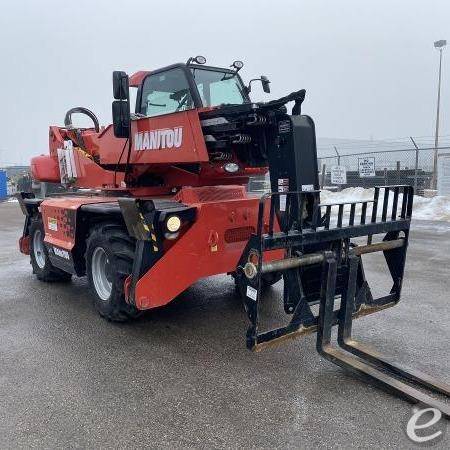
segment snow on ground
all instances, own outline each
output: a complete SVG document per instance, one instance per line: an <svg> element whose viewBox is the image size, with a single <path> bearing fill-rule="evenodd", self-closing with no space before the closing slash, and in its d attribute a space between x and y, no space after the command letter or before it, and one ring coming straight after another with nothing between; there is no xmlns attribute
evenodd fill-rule
<svg viewBox="0 0 450 450"><path fill-rule="evenodd" d="M445 221L450 222L450 196L438 196L431 198L427 198L415 195L414 198L413 219L419 220L440 221ZM321 194L321 203L332 203L356 201L369 201L373 199L374 189L366 189L357 187L355 188L346 188L339 192L335 192L323 190ZM383 191L379 193L381 202L384 194ZM389 204L392 204L393 196L391 192ZM399 195L399 205L401 205L402 195ZM344 211L348 212L351 207L347 206ZM369 215L371 212L371 208L369 203L368 210ZM360 207L356 209L357 215L361 209ZM381 205L377 208L381 211Z"/></svg>
<svg viewBox="0 0 450 450"><path fill-rule="evenodd" d="M18 202L18 199L14 197L10 197L7 201L9 203L13 203Z"/></svg>

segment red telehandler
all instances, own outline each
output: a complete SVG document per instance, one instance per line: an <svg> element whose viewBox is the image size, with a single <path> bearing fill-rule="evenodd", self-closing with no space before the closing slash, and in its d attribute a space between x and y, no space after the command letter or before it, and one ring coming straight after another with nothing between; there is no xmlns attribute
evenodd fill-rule
<svg viewBox="0 0 450 450"><path fill-rule="evenodd" d="M94 114L84 107L69 109L62 126L49 127L49 155L32 158L31 167L34 180L64 184L68 193L39 198L27 192L18 196L26 220L20 243L21 252L30 256L33 271L40 281L70 280L72 275L87 276L97 311L108 320L119 321L136 318L144 310L164 306L202 277L225 273L233 275L250 322L247 334L247 348L257 351L288 339L316 332L318 353L353 373L413 402L421 402L437 408L449 417L450 407L418 390L417 386L449 396L450 387L416 371L407 369L351 338L352 320L387 308L399 303L403 278L413 204L413 188L405 185L376 187L372 201L325 204L320 201L314 120L300 113L306 90L297 91L277 100L255 103L249 97L252 83L261 81L264 92L270 92L269 81L264 75L245 85L238 72L244 64L237 60L228 68L207 66L201 56L154 71L140 71L129 77L123 72L113 72L113 124L102 128ZM283 304L287 324L274 329L263 329L258 313L264 287L284 279ZM373 298L362 265L363 254L383 252L392 281L392 289L380 298ZM250 176L263 175L269 171L272 192L261 196L247 194L246 187ZM94 124L89 129L73 126L72 114L86 114ZM137 88L135 111L130 113L130 91ZM331 346L332 326L338 326L337 346ZM286 108L293 103L291 115Z"/></svg>

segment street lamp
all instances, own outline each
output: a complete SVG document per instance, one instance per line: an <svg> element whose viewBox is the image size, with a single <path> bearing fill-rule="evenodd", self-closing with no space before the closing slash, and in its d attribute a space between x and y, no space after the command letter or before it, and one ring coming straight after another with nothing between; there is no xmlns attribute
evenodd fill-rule
<svg viewBox="0 0 450 450"><path fill-rule="evenodd" d="M438 84L437 107L436 117L435 140L435 145L433 166L432 189L437 190L437 166L438 156L439 134L439 126L440 104L441 78L442 59L442 55L443 49L446 46L447 42L446 40L439 40L434 42L434 47L439 50L439 69Z"/></svg>

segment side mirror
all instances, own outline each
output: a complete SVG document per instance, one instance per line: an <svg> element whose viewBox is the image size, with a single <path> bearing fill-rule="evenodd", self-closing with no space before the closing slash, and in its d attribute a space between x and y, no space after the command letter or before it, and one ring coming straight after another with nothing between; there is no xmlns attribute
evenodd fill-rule
<svg viewBox="0 0 450 450"><path fill-rule="evenodd" d="M112 112L114 135L118 138L129 138L130 134L130 116L129 93L129 82L128 75L122 71L113 71L113 95L116 100L112 102Z"/></svg>
<svg viewBox="0 0 450 450"><path fill-rule="evenodd" d="M128 101L117 100L112 102L112 106L113 128L115 137L120 138L129 138L130 116Z"/></svg>
<svg viewBox="0 0 450 450"><path fill-rule="evenodd" d="M126 72L120 71L113 71L113 93L114 99L119 100L128 100L129 96L128 76Z"/></svg>
<svg viewBox="0 0 450 450"><path fill-rule="evenodd" d="M262 87L264 92L266 93L270 93L270 82L266 76L262 75L261 76L260 78L251 79L249 82L248 86L245 87L245 92L246 90L247 96L251 91L251 83L255 81L261 81Z"/></svg>
<svg viewBox="0 0 450 450"><path fill-rule="evenodd" d="M270 93L270 82L268 78L266 76L262 75L261 74L260 80L261 78L262 87L264 92L266 93Z"/></svg>

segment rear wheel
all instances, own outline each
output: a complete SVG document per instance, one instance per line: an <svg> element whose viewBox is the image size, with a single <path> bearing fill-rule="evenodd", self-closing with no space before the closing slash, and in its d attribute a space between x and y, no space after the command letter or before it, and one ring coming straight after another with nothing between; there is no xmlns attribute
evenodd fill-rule
<svg viewBox="0 0 450 450"><path fill-rule="evenodd" d="M124 283L127 277L131 274L135 247L135 242L119 224L108 223L99 225L93 229L87 241L86 258L86 268L89 284L94 297L94 305L101 316L109 320L120 322L136 318L140 315L140 311L125 301Z"/></svg>
<svg viewBox="0 0 450 450"><path fill-rule="evenodd" d="M72 275L53 266L49 258L47 249L44 243L45 232L42 220L40 216L37 216L32 219L29 230L30 234L30 262L33 268L33 272L39 280L47 282L58 281L68 281L71 279Z"/></svg>

